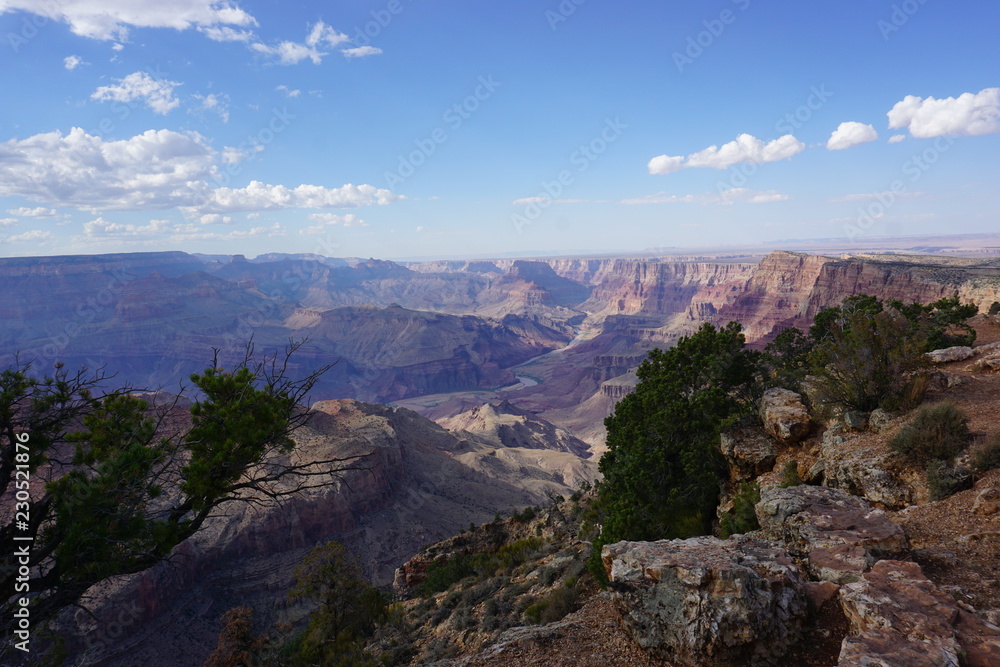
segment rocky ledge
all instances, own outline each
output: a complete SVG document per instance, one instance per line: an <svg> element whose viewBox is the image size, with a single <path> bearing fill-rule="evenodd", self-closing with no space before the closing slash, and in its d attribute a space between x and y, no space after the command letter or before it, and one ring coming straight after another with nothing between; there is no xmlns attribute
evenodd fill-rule
<svg viewBox="0 0 1000 667"><path fill-rule="evenodd" d="M909 545L901 528L867 502L838 489L804 486L766 489L755 510L763 529L747 536L737 535L727 540L710 537L652 542L621 542L603 547L603 562L621 609L622 624L638 644L676 667L716 665L775 665L787 660L788 650L817 631L816 612L838 602L842 619L846 616L848 631L841 644L838 666L983 666L1000 664L1000 631L926 578L918 564L906 560Z"/></svg>

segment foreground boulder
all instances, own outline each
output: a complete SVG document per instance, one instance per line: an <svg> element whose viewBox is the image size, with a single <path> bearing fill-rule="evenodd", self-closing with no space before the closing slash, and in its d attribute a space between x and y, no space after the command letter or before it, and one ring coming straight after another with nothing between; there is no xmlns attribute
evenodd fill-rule
<svg viewBox="0 0 1000 667"><path fill-rule="evenodd" d="M907 551L908 545L905 533L880 510L874 509L868 502L839 489L801 485L789 488L769 488L762 491L761 500L756 507L758 522L766 534L783 542L789 553L804 560L810 575L817 580L842 584L856 581L882 556L897 554Z"/></svg>
<svg viewBox="0 0 1000 667"><path fill-rule="evenodd" d="M766 391L760 401L759 407L760 415L766 431L784 445L796 444L808 435L810 428L810 419L809 414L802 402L800 394L781 388L773 388Z"/></svg>
<svg viewBox="0 0 1000 667"><path fill-rule="evenodd" d="M807 613L805 584L800 571L784 549L764 541L747 538L736 538L724 541L713 537L700 537L683 540L648 542L622 542L604 546L601 557L610 580L621 599L623 623L638 643L653 654L677 666L773 664L797 638Z"/></svg>
<svg viewBox="0 0 1000 667"><path fill-rule="evenodd" d="M955 600L925 577L919 565L909 562L886 560L878 563L857 582L843 586L840 591L841 606L850 624L850 635L843 642L839 662L840 667L854 666L903 665L914 667L958 667L964 665L983 667L1000 664L1000 630L985 623L972 614L959 608Z"/></svg>

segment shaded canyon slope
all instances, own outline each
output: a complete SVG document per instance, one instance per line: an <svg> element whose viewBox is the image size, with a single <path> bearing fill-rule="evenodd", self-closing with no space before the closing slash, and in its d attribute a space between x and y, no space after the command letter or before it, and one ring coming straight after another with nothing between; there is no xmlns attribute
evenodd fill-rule
<svg viewBox="0 0 1000 667"><path fill-rule="evenodd" d="M95 663L114 665L201 665L215 646L222 613L239 604L252 605L263 620L297 621L309 610L286 599L295 566L311 547L336 538L361 557L365 572L377 585L390 585L394 570L422 547L514 509L547 503L550 496L567 496L584 481L594 481L597 465L559 447L559 441L542 435L524 438L513 447L495 446L486 432L466 431L453 433L408 410L342 399L316 403L314 416L307 426L296 433L298 462L362 455L357 469L329 479L331 486L298 492L278 505L230 503L195 536L178 546L168 561L139 574L94 587L90 592L95 619L81 612L75 615L81 635L70 648L74 654L90 649ZM100 642L103 632L116 624L126 626L114 642ZM131 609L125 623L121 619L121 609Z"/></svg>

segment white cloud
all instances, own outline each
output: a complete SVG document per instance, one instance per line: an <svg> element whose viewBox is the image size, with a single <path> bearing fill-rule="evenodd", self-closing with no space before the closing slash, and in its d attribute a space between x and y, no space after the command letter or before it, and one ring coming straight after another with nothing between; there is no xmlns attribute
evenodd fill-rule
<svg viewBox="0 0 1000 667"><path fill-rule="evenodd" d="M906 139L906 134L896 134L889 138L888 143L893 144L901 142Z"/></svg>
<svg viewBox="0 0 1000 667"><path fill-rule="evenodd" d="M719 147L714 145L686 157L662 155L654 158L647 165L650 174L667 174L686 168L706 168L725 169L739 163L750 162L758 164L771 162L791 157L805 149L805 144L789 134L766 143L748 134L741 134L734 140Z"/></svg>
<svg viewBox="0 0 1000 667"><path fill-rule="evenodd" d="M353 59L376 55L383 53L382 49L366 45L352 48L342 49L341 52L346 58Z"/></svg>
<svg viewBox="0 0 1000 667"><path fill-rule="evenodd" d="M347 36L338 32L322 21L318 21L309 31L306 37L305 44L291 41L284 41L275 46L265 44L258 42L250 43L250 48L259 53L277 58L279 63L283 65L292 65L308 59L317 66L328 53L320 49L327 47L334 47L350 40Z"/></svg>
<svg viewBox="0 0 1000 667"><path fill-rule="evenodd" d="M262 54L276 57L281 65L289 65L296 64L307 58L317 65L322 62L322 57L327 54L298 43L286 41L274 46L270 46L259 42L251 44L251 48L255 51Z"/></svg>
<svg viewBox="0 0 1000 667"><path fill-rule="evenodd" d="M552 201L550 197L540 196L534 196L532 197L522 198L512 201L511 205L517 206L545 203L549 203Z"/></svg>
<svg viewBox="0 0 1000 667"><path fill-rule="evenodd" d="M360 219L354 214L350 214L342 215L330 213L315 213L307 215L309 219L329 226L334 225L355 226L367 226L367 223Z"/></svg>
<svg viewBox="0 0 1000 667"><path fill-rule="evenodd" d="M202 183L214 174L215 154L200 135L179 133L168 130L151 130L128 139L108 142L79 128L73 128L66 136L57 131L0 143L0 196L20 195L33 201L80 208L84 210L166 208L194 200L193 183Z"/></svg>
<svg viewBox="0 0 1000 667"><path fill-rule="evenodd" d="M627 205L671 204L680 203L729 206L741 202L755 204L772 203L790 200L788 195L773 190L765 191L757 191L746 188L731 188L718 193L674 195L663 192L632 199L623 199L620 203Z"/></svg>
<svg viewBox="0 0 1000 667"><path fill-rule="evenodd" d="M254 32L251 30L235 29L228 26L212 26L210 27L200 27L199 31L213 41L224 42L248 42L255 38Z"/></svg>
<svg viewBox="0 0 1000 667"><path fill-rule="evenodd" d="M425 228L422 226L417 226L415 231L418 233L421 233L425 231Z"/></svg>
<svg viewBox="0 0 1000 667"><path fill-rule="evenodd" d="M146 72L135 72L119 80L119 85L101 86L91 95L91 99L102 101L112 100L127 103L138 101L144 102L146 106L156 113L164 115L180 105L180 101L173 96L173 91L180 83L162 79L157 79Z"/></svg>
<svg viewBox="0 0 1000 667"><path fill-rule="evenodd" d="M86 211L180 209L193 218L204 214L306 208L353 208L376 204L388 204L405 198L375 186L349 184L336 188L307 184L290 187L253 182L243 188L213 187L224 178L218 166L225 153L213 150L202 136L194 132L184 134L168 130L151 130L127 139L112 141L88 134L80 128L73 128L66 136L57 131L0 143L0 197L17 196L56 207L72 207Z"/></svg>
<svg viewBox="0 0 1000 667"><path fill-rule="evenodd" d="M21 222L15 218L0 218L0 228L4 228L7 227L12 226Z"/></svg>
<svg viewBox="0 0 1000 667"><path fill-rule="evenodd" d="M160 234L174 230L175 226L169 220L150 220L148 225L121 224L108 221L102 217L83 224L84 232L88 237L112 237L135 236L148 236Z"/></svg>
<svg viewBox="0 0 1000 667"><path fill-rule="evenodd" d="M765 203L772 203L790 200L790 195L783 194L772 190L770 191L753 194L747 199L748 203L754 204Z"/></svg>
<svg viewBox="0 0 1000 667"><path fill-rule="evenodd" d="M826 145L827 149L832 150L842 150L877 140L878 134L872 125L852 121L842 122L832 134Z"/></svg>
<svg viewBox="0 0 1000 667"><path fill-rule="evenodd" d="M311 47L315 48L324 46L329 47L335 47L343 43L350 41L347 36L337 31L322 21L319 21L313 25L306 39L306 44Z"/></svg>
<svg viewBox="0 0 1000 667"><path fill-rule="evenodd" d="M650 160L647 166L650 174L660 174L662 175L674 172L684 168L683 164L684 160L683 156L677 156L673 157L666 155L661 155Z"/></svg>
<svg viewBox="0 0 1000 667"><path fill-rule="evenodd" d="M229 97L224 94L219 94L213 93L204 96L196 93L193 97L201 102L200 107L202 110L211 111L219 115L223 122L227 123L229 119Z"/></svg>
<svg viewBox="0 0 1000 667"><path fill-rule="evenodd" d="M251 158L257 153L262 152L266 147L261 144L254 144L246 147L224 147L220 155L221 159L224 164L237 164Z"/></svg>
<svg viewBox="0 0 1000 667"><path fill-rule="evenodd" d="M0 243L42 242L53 239L54 235L50 231L34 230L0 239Z"/></svg>
<svg viewBox="0 0 1000 667"><path fill-rule="evenodd" d="M377 204L382 205L405 199L387 190L370 185L359 185L347 184L339 188L328 188L321 186L305 184L292 188L280 185L270 185L252 180L245 188L220 187L206 191L206 199L192 209L201 212L226 212L276 210L292 208L352 208Z"/></svg>
<svg viewBox="0 0 1000 667"><path fill-rule="evenodd" d="M510 203L514 206L525 206L535 204L564 204L587 203L610 203L604 200L576 199L552 199L547 196L534 196L530 197L517 199ZM440 197L429 197L428 200L436 200Z"/></svg>
<svg viewBox="0 0 1000 667"><path fill-rule="evenodd" d="M202 225L215 224L232 224L234 221L231 216L224 216L215 212L214 214L205 214L200 216L198 220Z"/></svg>
<svg viewBox="0 0 1000 667"><path fill-rule="evenodd" d="M64 65L67 70L73 70L77 67L83 65L88 65L89 63L84 62L79 56L71 55L64 58Z"/></svg>
<svg viewBox="0 0 1000 667"><path fill-rule="evenodd" d="M175 235L172 239L179 240L213 240L226 241L237 240L256 237L271 237L286 236L287 234L283 227L282 228L278 222L269 227L254 227L247 230L235 230L224 234L207 232L199 233L187 233Z"/></svg>
<svg viewBox="0 0 1000 667"><path fill-rule="evenodd" d="M287 86L282 84L277 86L276 90L285 92L286 97L292 98L296 98L301 94L301 90L297 89L291 89Z"/></svg>
<svg viewBox="0 0 1000 667"><path fill-rule="evenodd" d="M253 26L258 24L253 17L229 0L161 0L154 2L132 2L123 0L1 0L0 5L0 14L20 10L67 23L75 35L102 40L125 40L131 27L169 28L184 30L192 27L237 26Z"/></svg>
<svg viewBox="0 0 1000 667"><path fill-rule="evenodd" d="M894 193L890 192L870 193L862 193L850 194L829 200L834 203L866 201L884 200L888 198L897 199L918 198L924 196L925 193L921 191L904 191Z"/></svg>
<svg viewBox="0 0 1000 667"><path fill-rule="evenodd" d="M56 214L56 210L54 209L42 207L31 208L23 207L12 209L8 209L7 213L11 215L23 217L51 217Z"/></svg>
<svg viewBox="0 0 1000 667"><path fill-rule="evenodd" d="M951 97L940 99L931 97L923 98L911 95L896 104L887 114L890 129L907 129L914 138L929 138L947 135L979 135L1000 132L1000 88L988 88L976 93L964 93L957 98Z"/></svg>
<svg viewBox="0 0 1000 667"><path fill-rule="evenodd" d="M340 215L329 213L315 213L308 216L309 219L320 224L304 228L300 232L300 234L307 235L317 235L322 234L328 231L329 227L335 226L352 227L365 227L370 226L364 220L360 219L354 214Z"/></svg>

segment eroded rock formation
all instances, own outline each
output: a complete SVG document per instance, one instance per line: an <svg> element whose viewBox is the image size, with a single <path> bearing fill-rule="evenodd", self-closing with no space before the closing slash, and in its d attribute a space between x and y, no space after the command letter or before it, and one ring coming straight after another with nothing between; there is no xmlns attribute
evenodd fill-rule
<svg viewBox="0 0 1000 667"><path fill-rule="evenodd" d="M602 558L610 580L620 596L623 621L639 645L676 666L716 664L733 665L769 664L775 662L796 639L806 617L807 609L804 581L798 568L782 548L766 542L745 538L724 541L712 536L681 540L650 542L622 542L604 546Z"/></svg>

